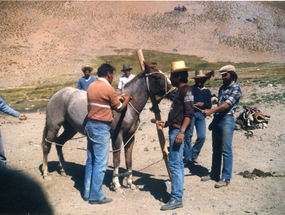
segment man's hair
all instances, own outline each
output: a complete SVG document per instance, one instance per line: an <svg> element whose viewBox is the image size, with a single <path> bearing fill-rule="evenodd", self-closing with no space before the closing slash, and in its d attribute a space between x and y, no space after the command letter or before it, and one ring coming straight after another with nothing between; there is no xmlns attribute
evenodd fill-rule
<svg viewBox="0 0 285 215"><path fill-rule="evenodd" d="M237 74L235 73L237 72L231 71L229 73L232 79L232 80L236 82L238 78Z"/></svg>
<svg viewBox="0 0 285 215"><path fill-rule="evenodd" d="M178 72L172 73L172 74L174 78L179 78L177 77L181 76L180 81L183 83L187 83L188 81L188 71L180 71L182 72Z"/></svg>
<svg viewBox="0 0 285 215"><path fill-rule="evenodd" d="M108 72L110 72L110 74L113 74L113 71L116 69L109 64L105 64L107 63L103 64L98 68L97 74L99 77L103 77L107 76Z"/></svg>

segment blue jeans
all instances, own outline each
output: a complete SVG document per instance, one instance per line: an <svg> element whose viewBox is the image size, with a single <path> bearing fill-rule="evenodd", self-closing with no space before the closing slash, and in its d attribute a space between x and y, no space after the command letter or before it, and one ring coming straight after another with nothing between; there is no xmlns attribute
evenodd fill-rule
<svg viewBox="0 0 285 215"><path fill-rule="evenodd" d="M222 177L224 179L231 179L232 175L233 158L232 149L232 143L234 128L235 127L234 116L230 115L227 115L223 116L215 116L212 123L212 145L213 149L212 162L211 174L212 178L219 178L220 176L221 170L222 160L223 158Z"/></svg>
<svg viewBox="0 0 285 215"><path fill-rule="evenodd" d="M106 124L100 123L95 123L88 121L85 127L85 132L87 136L88 143L87 144L87 158L85 171L84 190L84 198L88 198L92 201L102 200L105 196L103 192L103 182L107 167L108 161L109 152L110 134L110 126Z"/></svg>
<svg viewBox="0 0 285 215"><path fill-rule="evenodd" d="M0 132L0 169L1 167L6 168L6 160L7 160L5 156L4 148L2 140L1 130Z"/></svg>
<svg viewBox="0 0 285 215"><path fill-rule="evenodd" d="M182 201L183 192L184 176L183 152L183 150L184 141L180 146L179 146L175 144L175 139L180 129L170 126L169 129L169 141L170 145L169 156L169 167L171 174L172 178L171 183L171 199L178 201Z"/></svg>
<svg viewBox="0 0 285 215"><path fill-rule="evenodd" d="M191 126L190 130L186 133L185 134L185 138L184 155L184 159L187 160L197 159L197 158L204 143L206 138L206 127L205 116L200 112L195 112L195 116L193 117ZM196 127L197 137L197 138L194 145L192 147L191 144L194 128L194 126Z"/></svg>

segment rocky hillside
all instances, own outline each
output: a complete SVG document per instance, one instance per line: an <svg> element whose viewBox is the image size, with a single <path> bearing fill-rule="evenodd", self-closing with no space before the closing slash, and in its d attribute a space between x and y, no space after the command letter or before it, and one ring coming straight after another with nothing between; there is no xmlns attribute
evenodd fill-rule
<svg viewBox="0 0 285 215"><path fill-rule="evenodd" d="M12 2L0 2L0 46L1 50L0 57L0 87L21 86L32 84L46 83L58 80L67 81L70 75L81 75L80 69L82 65L89 63L98 56L104 55L117 54L116 50L125 49L145 49L173 53L196 55L208 61L255 62L284 62L285 42L285 2L279 2L145 2L65 2L61 1L37 2ZM183 5L187 9L184 11L178 9Z"/></svg>

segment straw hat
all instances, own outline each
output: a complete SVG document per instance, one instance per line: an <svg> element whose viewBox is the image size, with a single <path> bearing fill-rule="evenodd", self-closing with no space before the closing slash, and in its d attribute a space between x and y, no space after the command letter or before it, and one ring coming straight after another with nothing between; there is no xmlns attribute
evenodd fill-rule
<svg viewBox="0 0 285 215"><path fill-rule="evenodd" d="M192 78L194 79L203 78L207 78L207 77L204 73L203 75L203 70L198 70L196 71L195 72L195 77Z"/></svg>
<svg viewBox="0 0 285 215"><path fill-rule="evenodd" d="M225 65L227 66L223 66L219 71L221 75L231 71L236 72L236 70L234 66L232 65Z"/></svg>
<svg viewBox="0 0 285 215"><path fill-rule="evenodd" d="M177 62L172 62L171 65L171 69L170 73L174 73L183 71L187 71L192 68L188 67L187 68L184 61L175 61Z"/></svg>
<svg viewBox="0 0 285 215"><path fill-rule="evenodd" d="M122 72L131 70L133 69L129 67L129 64L124 64L123 67L124 68L120 71L124 71Z"/></svg>
<svg viewBox="0 0 285 215"><path fill-rule="evenodd" d="M83 67L82 66L82 71L83 73L86 69L90 70L90 73L93 69L91 66L87 65Z"/></svg>

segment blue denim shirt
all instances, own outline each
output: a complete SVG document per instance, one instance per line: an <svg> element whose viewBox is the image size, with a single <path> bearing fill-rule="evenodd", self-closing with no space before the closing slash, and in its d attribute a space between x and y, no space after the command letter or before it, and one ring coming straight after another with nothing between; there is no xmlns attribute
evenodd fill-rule
<svg viewBox="0 0 285 215"><path fill-rule="evenodd" d="M217 115L224 115L228 114L230 115L234 115L235 112L239 102L239 98L240 99L242 95L242 91L240 86L235 82L234 82L229 86L224 86L224 85L219 89L218 98L219 99L218 106L219 106L226 102L227 103L230 105L230 108L227 110L223 112L217 113Z"/></svg>
<svg viewBox="0 0 285 215"><path fill-rule="evenodd" d="M15 117L18 117L20 113L14 110L4 103L4 101L0 96L0 110L5 113L11 115Z"/></svg>

